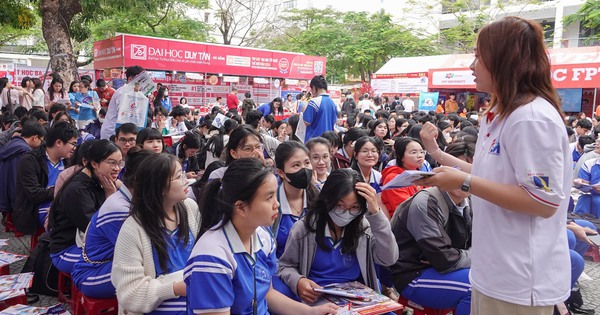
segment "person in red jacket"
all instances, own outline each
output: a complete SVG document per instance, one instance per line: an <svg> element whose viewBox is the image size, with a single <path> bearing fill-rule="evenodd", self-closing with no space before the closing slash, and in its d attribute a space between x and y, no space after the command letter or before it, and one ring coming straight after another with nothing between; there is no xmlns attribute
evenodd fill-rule
<svg viewBox="0 0 600 315"><path fill-rule="evenodd" d="M395 142L394 147L396 155L396 165L387 167L382 173L382 184L385 185L395 177L406 170L420 170L424 162L426 153L420 141L416 139L407 137ZM392 217L395 210L400 204L418 192L421 187L413 185L405 187L383 190L381 197L383 203L388 210Z"/></svg>
<svg viewBox="0 0 600 315"><path fill-rule="evenodd" d="M231 93L226 96L226 101L227 107L229 111L235 114L238 114L238 110L239 100L237 96L238 91L237 88L233 88Z"/></svg>

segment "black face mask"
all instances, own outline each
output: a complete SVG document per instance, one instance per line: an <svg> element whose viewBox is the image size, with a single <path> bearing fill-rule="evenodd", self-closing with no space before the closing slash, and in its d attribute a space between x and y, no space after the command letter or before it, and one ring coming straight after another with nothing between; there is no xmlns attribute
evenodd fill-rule
<svg viewBox="0 0 600 315"><path fill-rule="evenodd" d="M301 189L306 189L309 187L312 177L313 171L307 168L303 168L298 171L294 173L285 173L286 176L289 180L289 184L296 188Z"/></svg>

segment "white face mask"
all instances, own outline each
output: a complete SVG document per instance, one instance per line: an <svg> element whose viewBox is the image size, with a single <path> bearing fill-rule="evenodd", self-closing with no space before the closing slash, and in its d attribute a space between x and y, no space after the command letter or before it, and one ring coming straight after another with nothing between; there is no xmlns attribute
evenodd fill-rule
<svg viewBox="0 0 600 315"><path fill-rule="evenodd" d="M99 121L102 125L104 123L105 119L106 118L98 118Z"/></svg>
<svg viewBox="0 0 600 315"><path fill-rule="evenodd" d="M360 214L353 214L348 211L341 209L339 209L335 208L329 212L329 215L332 220L336 225L340 227L344 227L347 225L359 215Z"/></svg>

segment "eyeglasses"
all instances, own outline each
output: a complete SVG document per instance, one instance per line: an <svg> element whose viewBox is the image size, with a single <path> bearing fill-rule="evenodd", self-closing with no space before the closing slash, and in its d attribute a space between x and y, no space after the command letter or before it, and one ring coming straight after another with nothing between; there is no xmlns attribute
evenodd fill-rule
<svg viewBox="0 0 600 315"><path fill-rule="evenodd" d="M113 169L117 168L121 169L124 168L125 164L125 162L124 160L118 161L110 159L109 160L105 160L106 163L110 165Z"/></svg>
<svg viewBox="0 0 600 315"><path fill-rule="evenodd" d="M329 161L330 160L330 156L328 155L319 156L315 155L316 156L311 156L311 160L314 162L319 162L321 160L325 162Z"/></svg>
<svg viewBox="0 0 600 315"><path fill-rule="evenodd" d="M171 181L181 181L183 183L187 183L187 179L186 175L184 171L182 171L180 175L175 178L171 179Z"/></svg>
<svg viewBox="0 0 600 315"><path fill-rule="evenodd" d="M122 143L124 143L135 144L136 140L136 138L131 138L127 139L123 138L118 138L118 141Z"/></svg>
<svg viewBox="0 0 600 315"><path fill-rule="evenodd" d="M253 146L251 145L246 145L240 148L241 151L248 153L250 153L254 151L262 151L263 149L263 145L261 144Z"/></svg>
<svg viewBox="0 0 600 315"><path fill-rule="evenodd" d="M411 156L418 155L426 155L427 152L424 150L413 150L411 151L406 153L409 155L413 155Z"/></svg>
<svg viewBox="0 0 600 315"><path fill-rule="evenodd" d="M337 212L346 212L346 211L353 215L357 215L361 213L362 209L358 206L354 206L350 208L346 208L342 206L338 205L333 209L333 210Z"/></svg>
<svg viewBox="0 0 600 315"><path fill-rule="evenodd" d="M378 150L374 149L370 150L360 150L359 153L367 155L370 153L374 155L377 155L379 153Z"/></svg>
<svg viewBox="0 0 600 315"><path fill-rule="evenodd" d="M75 142L66 142L69 144L73 146L73 147L77 147L79 145Z"/></svg>

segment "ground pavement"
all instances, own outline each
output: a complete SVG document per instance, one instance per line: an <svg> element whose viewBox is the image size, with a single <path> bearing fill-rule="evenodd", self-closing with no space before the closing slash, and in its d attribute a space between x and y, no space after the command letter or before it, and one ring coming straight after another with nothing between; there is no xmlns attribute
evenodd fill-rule
<svg viewBox="0 0 600 315"><path fill-rule="evenodd" d="M597 314L600 314L600 263L596 263L586 260L585 267L585 273L593 280L584 280L580 281L583 298L585 303L584 308L596 309ZM2 250L14 253L27 255L29 254L30 242L31 237L27 236L16 238L13 233L4 232L4 227L0 222L0 239L9 239L8 245L0 248ZM57 304L59 300L55 297L47 296L40 296L40 301L34 304L37 306L49 306ZM19 273L24 265L25 260L17 262L10 265L11 273Z"/></svg>

